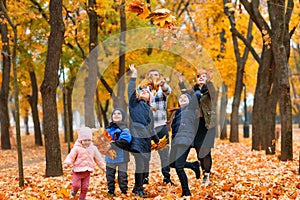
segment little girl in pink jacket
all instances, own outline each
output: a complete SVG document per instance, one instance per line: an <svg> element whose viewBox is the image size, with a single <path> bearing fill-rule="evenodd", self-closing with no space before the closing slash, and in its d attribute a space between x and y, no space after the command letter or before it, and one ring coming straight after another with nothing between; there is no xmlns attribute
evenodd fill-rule
<svg viewBox="0 0 300 200"><path fill-rule="evenodd" d="M90 178L90 173L94 171L94 168L97 164L101 169L105 170L105 165L100 153L97 148L92 142L92 130L87 127L82 127L78 132L78 138L74 145L73 149L71 151L67 156L64 162L64 167L66 168L71 166L73 167L72 174L72 190L70 194L70 198L74 198L79 189L81 190L79 198L80 200L84 200L88 191Z"/></svg>

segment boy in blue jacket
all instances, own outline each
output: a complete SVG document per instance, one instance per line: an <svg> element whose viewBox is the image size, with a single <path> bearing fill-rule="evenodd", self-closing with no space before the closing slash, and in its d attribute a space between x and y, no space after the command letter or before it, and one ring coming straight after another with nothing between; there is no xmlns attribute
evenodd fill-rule
<svg viewBox="0 0 300 200"><path fill-rule="evenodd" d="M125 194L127 193L128 185L128 177L127 172L129 159L129 155L128 151L132 138L129 130L125 121L126 115L125 111L120 108L113 109L112 116L111 115L112 120L109 125L106 129L108 133L112 138L111 147L115 150L116 154L116 158L112 159L108 156L105 157L106 163L106 176L108 188L108 195L115 196L114 192L115 188L115 179L116 169L118 166L118 182L122 193Z"/></svg>

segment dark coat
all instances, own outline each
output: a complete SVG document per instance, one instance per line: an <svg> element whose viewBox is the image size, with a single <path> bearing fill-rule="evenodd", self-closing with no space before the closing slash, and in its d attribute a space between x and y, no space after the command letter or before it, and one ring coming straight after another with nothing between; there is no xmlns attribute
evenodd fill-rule
<svg viewBox="0 0 300 200"><path fill-rule="evenodd" d="M175 145L184 145L189 146L193 145L194 138L196 133L196 126L195 128L196 121L195 121L197 116L198 110L195 103L196 99L195 95L194 95L191 101L187 106L183 108L179 108L176 112L173 120L171 125L172 131L172 146Z"/></svg>
<svg viewBox="0 0 300 200"><path fill-rule="evenodd" d="M131 152L142 153L149 153L145 156L150 159L151 146L151 142L152 138L156 143L159 141L154 128L153 113L150 109L150 105L146 101L137 99L136 88L136 78L131 78L128 85L129 108L130 120L130 131L132 136L132 140L130 148Z"/></svg>

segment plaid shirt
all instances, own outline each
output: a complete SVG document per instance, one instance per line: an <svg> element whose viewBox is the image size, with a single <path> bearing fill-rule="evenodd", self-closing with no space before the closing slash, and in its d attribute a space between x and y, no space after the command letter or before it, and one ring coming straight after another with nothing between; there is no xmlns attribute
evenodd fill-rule
<svg viewBox="0 0 300 200"><path fill-rule="evenodd" d="M166 109L167 105L167 98L170 93L171 93L171 89L169 85L165 83L163 87L167 88L164 92L160 86L154 97L152 98L151 105L154 109L153 111L154 123L154 127L158 127L164 125L166 125L167 117L167 113Z"/></svg>

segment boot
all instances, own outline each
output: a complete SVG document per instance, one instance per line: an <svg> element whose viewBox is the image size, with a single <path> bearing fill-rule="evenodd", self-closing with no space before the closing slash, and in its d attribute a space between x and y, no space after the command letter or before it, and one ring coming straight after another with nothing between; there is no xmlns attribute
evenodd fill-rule
<svg viewBox="0 0 300 200"><path fill-rule="evenodd" d="M197 179L201 178L200 177L200 165L199 161L194 161L196 162L186 162L185 166L183 167L188 168L189 168L193 170L195 172L196 178Z"/></svg>
<svg viewBox="0 0 300 200"><path fill-rule="evenodd" d="M171 178L164 178L163 181L163 183L169 184L169 182L172 186L173 185L175 184L169 179Z"/></svg>
<svg viewBox="0 0 300 200"><path fill-rule="evenodd" d="M143 198L145 194L144 189L143 187L134 187L132 191L135 195Z"/></svg>
<svg viewBox="0 0 300 200"><path fill-rule="evenodd" d="M195 172L196 178L197 179L201 178L200 177L200 165L199 161L196 161L192 163L193 165L192 170Z"/></svg>
<svg viewBox="0 0 300 200"><path fill-rule="evenodd" d="M210 173L204 173L203 180L202 179L202 184L205 186L209 186L210 184L210 180L209 179Z"/></svg>
<svg viewBox="0 0 300 200"><path fill-rule="evenodd" d="M185 191L183 189L181 197L187 196L191 196L191 194L189 190Z"/></svg>
<svg viewBox="0 0 300 200"><path fill-rule="evenodd" d="M176 169L176 171L180 181L182 189L182 196L191 196L191 195L188 184L188 179L183 169L179 168L181 169Z"/></svg>

